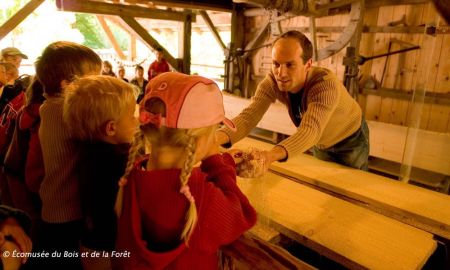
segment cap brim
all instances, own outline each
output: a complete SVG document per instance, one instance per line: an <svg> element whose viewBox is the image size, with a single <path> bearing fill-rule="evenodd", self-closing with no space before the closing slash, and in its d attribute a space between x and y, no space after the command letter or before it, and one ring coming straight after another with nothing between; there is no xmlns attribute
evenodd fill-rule
<svg viewBox="0 0 450 270"><path fill-rule="evenodd" d="M19 56L24 59L28 59L28 56L22 53L5 53L5 55L15 56Z"/></svg>
<svg viewBox="0 0 450 270"><path fill-rule="evenodd" d="M237 130L237 129L234 123L229 119L225 117L224 118L222 122L224 125L234 132L238 131Z"/></svg>

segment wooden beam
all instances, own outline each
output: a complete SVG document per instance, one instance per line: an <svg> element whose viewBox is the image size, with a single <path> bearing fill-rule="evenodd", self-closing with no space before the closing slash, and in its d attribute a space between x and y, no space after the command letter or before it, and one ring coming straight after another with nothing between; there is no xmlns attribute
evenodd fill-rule
<svg viewBox="0 0 450 270"><path fill-rule="evenodd" d="M125 56L117 41L108 25L103 17L99 15L96 15L96 17L101 26L105 33L108 39L114 50L119 57L120 59L125 60L126 57Z"/></svg>
<svg viewBox="0 0 450 270"><path fill-rule="evenodd" d="M405 5L422 4L430 2L430 0L378 0L376 1L365 1L365 7L368 8L374 8L383 6L394 5Z"/></svg>
<svg viewBox="0 0 450 270"><path fill-rule="evenodd" d="M178 64L176 59L164 48L160 45L156 39L155 39L133 18L125 16L121 16L121 19L143 40L145 44L154 49L158 48L162 48L163 49L164 57L173 68L178 70Z"/></svg>
<svg viewBox="0 0 450 270"><path fill-rule="evenodd" d="M258 47L263 41L266 34L270 26L270 18L266 18L266 20L258 31L254 38L250 41L249 41L245 47L245 51L246 51L243 56L243 58L247 58L252 54L254 49Z"/></svg>
<svg viewBox="0 0 450 270"><path fill-rule="evenodd" d="M231 12L233 9L233 4L231 0L223 0L219 1L203 0L188 1L178 0L153 0L149 1L155 5L164 6L166 7L183 8L195 10L209 10L225 12ZM149 2L147 1L140 1L143 2Z"/></svg>
<svg viewBox="0 0 450 270"><path fill-rule="evenodd" d="M106 15L128 16L131 17L147 18L163 20L184 21L187 14L179 12L165 10L144 8L144 7L130 5L114 4L104 2L100 2L83 0L56 0L56 5L58 10L65 11L87 13Z"/></svg>
<svg viewBox="0 0 450 270"><path fill-rule="evenodd" d="M202 10L201 12L200 10L200 15L201 15L205 23L213 35L213 36L217 42L224 52L226 51L226 47L219 34L213 23L210 18L206 11Z"/></svg>
<svg viewBox="0 0 450 270"><path fill-rule="evenodd" d="M351 269L384 269L388 264L391 269L421 269L435 249L437 245L431 234L369 210L275 174L269 172L260 179L238 179L238 184L258 213L269 220L269 225L288 237ZM304 169L313 170L317 177L324 169L328 173L341 174L345 169L325 162L313 164L309 162L294 170L302 173ZM237 147L243 149L250 147L256 147L260 149L269 149L273 146L247 138L237 143ZM359 175L358 186L365 186L364 178ZM289 160L286 164L294 165ZM352 172L357 170L347 169Z"/></svg>
<svg viewBox="0 0 450 270"><path fill-rule="evenodd" d="M0 40L2 39L10 32L15 28L30 14L45 1L43 0L32 0L26 4L11 17L5 22L0 26Z"/></svg>
<svg viewBox="0 0 450 270"><path fill-rule="evenodd" d="M341 1L336 1L326 4L320 5L316 5L316 10L314 11L320 14L328 14L328 11L331 9L338 8L344 6L348 6L354 2L360 0L339 0Z"/></svg>
<svg viewBox="0 0 450 270"><path fill-rule="evenodd" d="M424 26L367 26L363 26L362 33L399 33L420 34L424 34L426 27ZM335 26L324 26L320 27L316 27L316 33L340 33L344 31L345 27ZM439 26L435 28L435 34L450 34L450 26L443 25ZM309 31L310 27L288 27L287 30L296 30L304 33Z"/></svg>

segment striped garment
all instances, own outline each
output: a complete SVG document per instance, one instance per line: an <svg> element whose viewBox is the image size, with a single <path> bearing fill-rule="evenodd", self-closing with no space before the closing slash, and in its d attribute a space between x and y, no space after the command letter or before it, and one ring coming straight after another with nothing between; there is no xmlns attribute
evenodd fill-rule
<svg viewBox="0 0 450 270"><path fill-rule="evenodd" d="M42 217L45 222L52 223L62 223L77 220L82 217L80 204L79 185L76 174L75 167L78 160L79 151L71 139L63 121L63 108L64 98L60 96L49 97L40 108L41 122L39 130L39 136L42 148L45 171L45 175L39 192L42 202Z"/></svg>
<svg viewBox="0 0 450 270"><path fill-rule="evenodd" d="M358 130L361 124L362 114L361 109L357 102L351 97L344 86L332 72L324 68L316 67L312 67L308 73L304 87L300 90L299 94L302 94L305 105L302 108L302 120L295 134L284 140L278 144L286 149L289 157L302 153L314 146L323 149L330 147L348 137ZM233 120L237 127L237 131L233 132L227 128L222 129L229 137L232 144L247 136L252 129L256 126L272 103L278 100L287 106L290 116L294 123L294 118L287 92L279 91L273 74L269 73L265 78L258 86L255 94L250 105L237 116Z"/></svg>

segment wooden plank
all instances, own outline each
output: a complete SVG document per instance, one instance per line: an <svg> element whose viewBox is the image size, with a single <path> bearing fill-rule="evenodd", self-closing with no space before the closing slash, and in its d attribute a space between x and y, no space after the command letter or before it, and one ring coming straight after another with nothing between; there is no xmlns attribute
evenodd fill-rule
<svg viewBox="0 0 450 270"><path fill-rule="evenodd" d="M443 38L441 49L441 58L438 64L437 79L436 78L435 92L443 93L446 92L450 92L450 62L449 58L450 44L450 35L444 35Z"/></svg>
<svg viewBox="0 0 450 270"><path fill-rule="evenodd" d="M108 25L103 17L99 15L96 15L96 17L101 26L105 33L108 39L114 50L119 57L120 59L124 60L125 58L125 56L117 41Z"/></svg>
<svg viewBox="0 0 450 270"><path fill-rule="evenodd" d="M30 14L45 1L43 0L32 0L26 4L11 17L5 22L0 26L0 40L1 40L10 32L15 28Z"/></svg>
<svg viewBox="0 0 450 270"><path fill-rule="evenodd" d="M272 222L272 226L287 236L352 269L416 269L420 269L436 248L436 242L432 239L432 235L428 233L369 210L282 177L269 172L260 179L239 179L238 183L241 189L247 196L259 214L268 216ZM262 185L268 199L264 202L259 200L259 194L260 188L255 186ZM238 145L241 147L260 145L251 140ZM306 166L298 167L302 169Z"/></svg>
<svg viewBox="0 0 450 270"><path fill-rule="evenodd" d="M427 130L438 132L447 132L448 123L450 118L450 106L445 106L436 104L432 104L429 113L429 118L427 128Z"/></svg>
<svg viewBox="0 0 450 270"><path fill-rule="evenodd" d="M358 94L358 102L360 105L362 110L365 115L366 119L374 120L379 110L376 106L380 102L376 98L375 100ZM360 49L360 55L368 57L373 55L374 46L373 45L375 42L375 34L364 34L364 32L361 36ZM364 26L372 26L377 24L378 16L378 8L366 8L364 16ZM362 81L368 78L371 73L372 63L374 61L366 61L360 68L360 76L362 76Z"/></svg>
<svg viewBox="0 0 450 270"><path fill-rule="evenodd" d="M381 82L381 87L385 87L388 82L389 74L389 57L382 57L377 62L374 58L374 63L372 67L372 74ZM380 106L379 116L378 120L383 122L390 123L392 119L391 109L393 101L393 99L389 98L383 98L382 96ZM378 25L385 25L393 21L394 11L394 6L387 6L379 8ZM381 53L388 52L389 43L391 38L391 34L376 34L378 35L382 35L380 42L380 44L375 44L379 46L377 51L381 49ZM375 76L376 72L377 76ZM385 72L382 71L385 70Z"/></svg>
<svg viewBox="0 0 450 270"><path fill-rule="evenodd" d="M369 96L366 98L365 115L367 120L374 120L378 121L380 117L381 101L381 97ZM386 52L387 46L386 47L387 34L378 33L375 34L371 43L372 46L370 50L371 54L367 55L369 56ZM386 59L382 58L377 58L370 61L370 74L376 81L380 82L382 72ZM385 8L376 8L377 15L375 17L371 17L370 21L367 23L378 25L385 22L387 20L385 12L383 12ZM366 68L369 69L369 67Z"/></svg>
<svg viewBox="0 0 450 270"><path fill-rule="evenodd" d="M440 133L423 130L419 130L417 137L418 144L416 144L415 153L412 163L413 166L424 169L444 174L445 175L450 175L450 157L448 154L450 150L450 134L446 133ZM370 155L396 162L402 163L408 129L401 126L370 121L369 123L370 135Z"/></svg>
<svg viewBox="0 0 450 270"><path fill-rule="evenodd" d="M381 88L375 89L366 88L362 88L360 95L371 95L383 97L389 97L402 100L409 101L412 99L413 93L410 88L394 89ZM425 96L424 103L436 104L445 105L450 105L450 93L439 93L428 91L426 91ZM410 82L407 86L410 86ZM405 84L406 86L406 81Z"/></svg>
<svg viewBox="0 0 450 270"><path fill-rule="evenodd" d="M176 59L166 50L165 51L164 47L159 44L157 40L152 37L138 22L133 18L125 16L121 16L121 19L139 36L140 36L143 41L149 46L155 49L156 48L162 48L164 56L167 61L173 68L177 69L178 67L178 63Z"/></svg>
<svg viewBox="0 0 450 270"><path fill-rule="evenodd" d="M56 0L56 5L58 10L65 11L87 13L106 15L128 16L132 17L149 18L161 20L184 21L187 14L185 13L166 10L154 9L147 8L134 5L111 4L111 3L93 1L81 0Z"/></svg>
<svg viewBox="0 0 450 270"><path fill-rule="evenodd" d="M269 169L286 177L291 177L297 181L303 182L332 193L340 195L355 203L360 202L360 205L410 225L445 238L450 239L450 208L445 206L450 205L450 196L440 193L366 172L350 168L334 163L322 161L308 155L302 154L291 158L286 163L274 162ZM273 188L277 188L280 183L270 182L271 176L262 178L263 183L268 185L265 191L267 204L265 207L271 208L272 220L281 220L282 216L277 216L273 208L279 200L284 202L286 213L307 210L305 204L312 202L312 198L301 195L290 195L295 193L295 183L283 188L290 191L280 199L272 197ZM261 149L271 149L273 145L252 139L246 138L236 144L237 148L245 149L251 146ZM293 210L288 206L292 196L298 197L298 201L293 202ZM333 201L323 206L327 207L341 203ZM291 214L289 218L295 219L297 215ZM322 228L316 224L313 229ZM359 217L353 220L359 222ZM353 228L349 223L347 228ZM257 210L259 205L255 201ZM277 229L284 234L283 230ZM257 189L261 193L261 188Z"/></svg>
<svg viewBox="0 0 450 270"><path fill-rule="evenodd" d="M387 86L391 85L395 88L399 88L402 83L402 71L404 67L406 57L404 52L401 54L397 54L390 56L390 66L391 70L386 73L390 75L390 81L387 77ZM391 119L390 123L398 125L405 125L408 111L408 101L393 99L391 109ZM399 49L403 49L410 46L409 44L407 45L401 40L403 35L401 34L391 34L390 39L393 44L392 49L395 50ZM406 17L406 6L404 5L394 6L393 17L393 21L399 21Z"/></svg>

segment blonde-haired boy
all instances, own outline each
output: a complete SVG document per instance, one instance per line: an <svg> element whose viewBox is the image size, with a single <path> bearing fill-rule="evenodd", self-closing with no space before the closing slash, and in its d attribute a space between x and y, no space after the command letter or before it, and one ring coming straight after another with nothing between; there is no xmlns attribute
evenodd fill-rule
<svg viewBox="0 0 450 270"><path fill-rule="evenodd" d="M74 81L66 89L63 116L71 135L80 142L80 162L77 169L80 186L80 194L83 217L83 224L81 237L82 251L106 251L110 252L114 250L117 231L114 204L118 188L117 184L125 169L128 155L129 145L136 131L138 122L134 114L136 108L134 92L132 86L118 78L97 75L99 76L88 76ZM111 269L110 259L103 256L99 258L82 258L83 269Z"/></svg>

